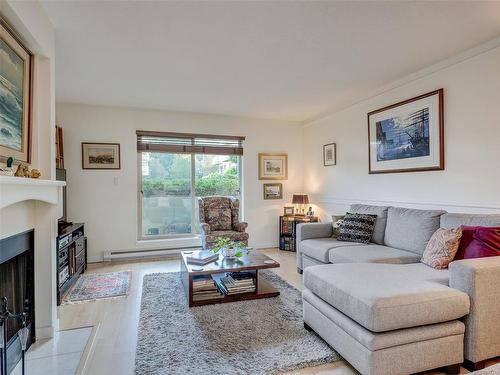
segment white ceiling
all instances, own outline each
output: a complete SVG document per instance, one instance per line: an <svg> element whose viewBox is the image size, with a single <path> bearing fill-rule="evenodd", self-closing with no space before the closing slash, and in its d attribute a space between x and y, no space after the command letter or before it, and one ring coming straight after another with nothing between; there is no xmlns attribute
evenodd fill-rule
<svg viewBox="0 0 500 375"><path fill-rule="evenodd" d="M135 2L43 1L44 6L56 29L56 96L58 101L216 113L235 114L257 117L304 121L319 114L340 109L369 95L379 88L414 72L500 35L500 2L457 1L429 2L358 2L281 1L191 2Z"/></svg>

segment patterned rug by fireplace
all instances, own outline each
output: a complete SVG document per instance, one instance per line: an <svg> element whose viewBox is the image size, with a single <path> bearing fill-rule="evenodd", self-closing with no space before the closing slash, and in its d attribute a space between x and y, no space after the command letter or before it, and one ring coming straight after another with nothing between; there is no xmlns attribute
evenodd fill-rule
<svg viewBox="0 0 500 375"><path fill-rule="evenodd" d="M75 285L71 288L63 299L63 303L74 303L88 301L106 298L114 298L128 295L132 276L132 271L119 271L121 272L99 273L89 273L80 275Z"/></svg>
<svg viewBox="0 0 500 375"><path fill-rule="evenodd" d="M280 296L273 298L188 308L179 273L166 273L146 275L143 280L143 286L135 369L135 374L216 374L220 375L265 374L286 370L295 370L301 368L339 360L340 356L315 334L305 330L303 325L301 293L272 272L263 270L260 277L264 277L280 290Z"/></svg>

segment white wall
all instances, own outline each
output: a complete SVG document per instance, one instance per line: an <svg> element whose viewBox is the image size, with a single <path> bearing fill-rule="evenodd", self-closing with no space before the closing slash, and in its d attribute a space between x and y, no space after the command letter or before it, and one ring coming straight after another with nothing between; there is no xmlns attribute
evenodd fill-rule
<svg viewBox="0 0 500 375"><path fill-rule="evenodd" d="M250 244L255 247L276 246L278 241L278 218L284 204L291 201L291 194L302 190L302 176L301 127L296 123L229 116L92 106L62 103L56 103L57 122L64 130L65 165L68 175L68 220L85 222L89 241L89 261L100 261L104 251L127 250L179 246L178 242L159 241L137 242L137 169L136 130L152 130L235 135L246 136L244 144L243 171L244 218L249 224ZM258 152L287 152L289 159L289 179L283 182L285 200L262 200L263 181L258 180ZM101 142L117 142L121 144L121 170L115 171L81 170L81 145L82 141Z"/></svg>
<svg viewBox="0 0 500 375"><path fill-rule="evenodd" d="M333 114L323 119L312 122L304 127L304 189L312 195L313 201L321 208L323 219L333 213L344 212L352 202L381 203L421 208L440 207L457 212L498 212L500 208L500 46L489 51L447 67L434 73ZM445 170L413 173L368 174L368 155L367 112L440 88L444 88L445 132ZM323 167L322 154L322 144L337 142L337 166Z"/></svg>
<svg viewBox="0 0 500 375"><path fill-rule="evenodd" d="M42 173L42 178L50 179L54 176L53 171L55 167L54 156L54 139L55 107L54 78L55 37L53 27L49 19L39 3L35 2L4 1L0 0L0 14L12 27L26 46L34 55L35 70L33 86L33 90L32 139L32 156L31 167L39 169ZM34 204L19 204L0 211L0 239L33 228L34 218Z"/></svg>

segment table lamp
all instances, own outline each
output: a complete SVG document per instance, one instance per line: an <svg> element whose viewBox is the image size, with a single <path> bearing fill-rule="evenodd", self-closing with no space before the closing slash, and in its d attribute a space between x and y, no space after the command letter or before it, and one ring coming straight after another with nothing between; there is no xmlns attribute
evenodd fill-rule
<svg viewBox="0 0 500 375"><path fill-rule="evenodd" d="M292 203L296 205L297 205L297 215L305 215L305 211L304 206L305 205L309 204L309 199L307 194L293 194Z"/></svg>

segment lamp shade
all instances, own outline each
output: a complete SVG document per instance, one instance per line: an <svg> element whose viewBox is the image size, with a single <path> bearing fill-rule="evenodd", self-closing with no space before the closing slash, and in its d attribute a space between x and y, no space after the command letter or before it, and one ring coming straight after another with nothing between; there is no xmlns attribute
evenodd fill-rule
<svg viewBox="0 0 500 375"><path fill-rule="evenodd" d="M309 204L309 199L307 194L293 194L292 203L295 204Z"/></svg>

